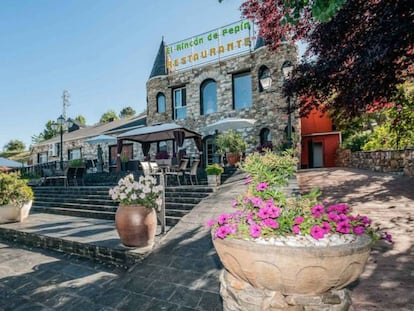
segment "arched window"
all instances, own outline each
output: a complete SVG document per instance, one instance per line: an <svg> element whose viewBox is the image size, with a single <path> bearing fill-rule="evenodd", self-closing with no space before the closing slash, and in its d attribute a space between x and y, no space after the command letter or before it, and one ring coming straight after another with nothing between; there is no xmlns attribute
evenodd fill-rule
<svg viewBox="0 0 414 311"><path fill-rule="evenodd" d="M260 144L262 145L266 143L266 142L270 142L272 140L271 135L271 133L269 129L267 128L262 128L260 132Z"/></svg>
<svg viewBox="0 0 414 311"><path fill-rule="evenodd" d="M166 99L164 94L160 92L160 93L157 94L157 112L160 113L165 113L166 111Z"/></svg>
<svg viewBox="0 0 414 311"><path fill-rule="evenodd" d="M217 112L217 85L215 81L211 79L207 79L209 80L206 80L201 84L200 91L201 96L200 101L200 114L203 115L211 114L212 113Z"/></svg>

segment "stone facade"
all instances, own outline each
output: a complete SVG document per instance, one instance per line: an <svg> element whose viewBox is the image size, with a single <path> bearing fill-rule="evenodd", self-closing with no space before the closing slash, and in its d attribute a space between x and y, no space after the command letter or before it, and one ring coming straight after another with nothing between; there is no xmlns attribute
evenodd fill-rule
<svg viewBox="0 0 414 311"><path fill-rule="evenodd" d="M339 290L332 290L320 295L284 295L277 291L265 290L261 290L253 287L249 284L234 277L224 269L220 276L220 282L221 284L220 293L223 299L223 310L226 311L313 311L321 310L332 311L342 311L353 310L352 306L352 302L349 290L345 289Z"/></svg>
<svg viewBox="0 0 414 311"><path fill-rule="evenodd" d="M262 47L252 52L198 67L165 75L152 77L147 82L147 119L148 125L164 122L175 122L189 129L202 134L204 138L215 135L215 131L207 131L204 127L217 121L228 117L254 119L256 120L254 127L237 130L242 133L249 145L247 152L256 148L260 143L260 130L267 127L270 131L273 145L278 146L286 141L287 113L287 101L281 91L283 79L281 68L283 63L287 60L296 63L297 55L296 46L285 44L278 54L271 54L266 47ZM252 107L237 110L233 109L233 75L241 72L250 72L252 79ZM200 113L200 85L208 79L213 79L217 86L217 112L205 115ZM181 120L173 120L173 89L182 86L186 88L186 118ZM270 72L272 80L271 89L263 91L259 91L259 69L262 65L266 66ZM157 95L160 91L166 96L166 113L157 113ZM192 141L188 140L184 143L188 153L198 153ZM292 115L292 126L298 133L300 123L295 111Z"/></svg>
<svg viewBox="0 0 414 311"><path fill-rule="evenodd" d="M406 149L404 150L372 151L366 151L352 152L349 150L338 150L337 155L337 166L344 167L348 167L372 170L373 171L391 173L401 173L408 176L414 176L414 149Z"/></svg>

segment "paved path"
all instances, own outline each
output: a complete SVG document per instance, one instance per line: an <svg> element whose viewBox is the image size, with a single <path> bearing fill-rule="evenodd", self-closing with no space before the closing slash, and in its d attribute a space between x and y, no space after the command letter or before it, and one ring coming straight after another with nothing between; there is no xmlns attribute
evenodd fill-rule
<svg viewBox="0 0 414 311"><path fill-rule="evenodd" d="M201 203L176 226L170 230L157 248L144 262L133 267L128 271L118 270L91 262L47 251L24 248L0 242L0 310L148 310L222 310L218 278L221 267L212 245L208 230L204 226L205 221L231 208L231 200L245 189L239 176L235 176L217 192ZM395 236L396 242L392 247L379 243L375 248L365 273L359 282L352 287L355 310L414 310L413 239L412 235L414 198L413 179L359 171L337 169L333 170L309 170L300 172L299 179L303 189L318 186L323 189L326 197L349 202L356 206L358 211L368 214L377 222L382 224Z"/></svg>
<svg viewBox="0 0 414 311"><path fill-rule="evenodd" d="M302 191L309 190L313 187L319 187L323 192L323 198L334 201L346 202L353 207L355 212L367 215L373 220L374 224L379 225L394 236L395 243L391 246L381 241L375 245L367 266L358 283L353 285L353 292L352 296L355 310L367 311L374 310L414 310L414 178L410 177L376 173L364 170L344 169L316 169L314 170L304 170L299 173L299 182Z"/></svg>

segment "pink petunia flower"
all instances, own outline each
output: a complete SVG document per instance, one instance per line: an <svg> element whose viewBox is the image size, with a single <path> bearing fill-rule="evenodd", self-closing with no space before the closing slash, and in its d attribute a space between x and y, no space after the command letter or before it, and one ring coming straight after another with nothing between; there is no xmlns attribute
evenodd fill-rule
<svg viewBox="0 0 414 311"><path fill-rule="evenodd" d="M273 229L275 229L279 228L279 223L276 221L270 218L265 219L262 223L264 227L265 226L269 227Z"/></svg>
<svg viewBox="0 0 414 311"><path fill-rule="evenodd" d="M271 208L275 207L273 199L268 199L265 204L266 204L265 206L269 208Z"/></svg>
<svg viewBox="0 0 414 311"><path fill-rule="evenodd" d="M392 235L387 232L384 231L381 237L381 239L383 239L389 242L390 243L394 243L394 241L392 239Z"/></svg>
<svg viewBox="0 0 414 311"><path fill-rule="evenodd" d="M312 215L316 218L317 218L321 217L324 212L324 207L321 205L316 205L310 210L312 211Z"/></svg>
<svg viewBox="0 0 414 311"><path fill-rule="evenodd" d="M266 182L261 182L256 186L256 190L259 191L263 191L267 189L268 185Z"/></svg>
<svg viewBox="0 0 414 311"><path fill-rule="evenodd" d="M256 238L260 237L261 233L261 229L259 225L255 224L254 224L250 226L249 230L250 232L250 236L254 238Z"/></svg>
<svg viewBox="0 0 414 311"><path fill-rule="evenodd" d="M292 228L293 232L296 234L300 234L301 233L299 225L294 225Z"/></svg>
<svg viewBox="0 0 414 311"><path fill-rule="evenodd" d="M321 225L321 227L325 234L328 234L330 232L331 228L330 224L327 222L323 222Z"/></svg>
<svg viewBox="0 0 414 311"><path fill-rule="evenodd" d="M215 236L219 238L223 239L232 232L230 227L225 225L218 228L215 233Z"/></svg>
<svg viewBox="0 0 414 311"><path fill-rule="evenodd" d="M362 226L357 226L353 228L353 232L357 235L360 235L365 233L365 228Z"/></svg>
<svg viewBox="0 0 414 311"><path fill-rule="evenodd" d="M207 227L212 227L216 222L216 220L215 219L211 219L207 221L206 224Z"/></svg>
<svg viewBox="0 0 414 311"><path fill-rule="evenodd" d="M338 222L340 219L337 213L333 211L332 211L328 213L328 219L335 222Z"/></svg>
<svg viewBox="0 0 414 311"><path fill-rule="evenodd" d="M270 217L271 213L271 210L269 208L263 207L261 208L260 208L257 214L258 217L262 219L266 219Z"/></svg>
<svg viewBox="0 0 414 311"><path fill-rule="evenodd" d="M260 207L263 203L263 202L262 198L258 197L252 197L250 200L254 207Z"/></svg>
<svg viewBox="0 0 414 311"><path fill-rule="evenodd" d="M351 229L351 225L348 221L344 220L346 221L341 221L337 223L337 229L336 227L337 232L343 233L345 234L349 234Z"/></svg>
<svg viewBox="0 0 414 311"><path fill-rule="evenodd" d="M295 224L299 224L303 223L304 219L302 216L299 216L295 218L294 221Z"/></svg>
<svg viewBox="0 0 414 311"><path fill-rule="evenodd" d="M317 225L314 225L311 229L310 233L313 238L318 240L323 238L325 234L323 229Z"/></svg>
<svg viewBox="0 0 414 311"><path fill-rule="evenodd" d="M281 213L281 209L280 208L275 206L275 207L270 208L270 216L271 218L275 218L279 217L280 213Z"/></svg>
<svg viewBox="0 0 414 311"><path fill-rule="evenodd" d="M217 220L220 225L221 225L225 223L229 220L229 216L226 214L223 214L219 215L219 216Z"/></svg>
<svg viewBox="0 0 414 311"><path fill-rule="evenodd" d="M244 183L245 185L250 184L252 180L251 176L248 176L245 181Z"/></svg>
<svg viewBox="0 0 414 311"><path fill-rule="evenodd" d="M238 205L238 201L237 200L233 200L232 203L232 207L236 208Z"/></svg>

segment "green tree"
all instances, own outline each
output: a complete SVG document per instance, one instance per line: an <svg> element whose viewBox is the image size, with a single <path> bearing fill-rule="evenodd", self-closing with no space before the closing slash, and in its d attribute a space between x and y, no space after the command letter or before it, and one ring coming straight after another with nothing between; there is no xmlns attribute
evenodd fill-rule
<svg viewBox="0 0 414 311"><path fill-rule="evenodd" d="M98 122L102 124L111 122L115 120L118 120L119 118L115 112L116 111L110 110L109 110L103 114L100 119L101 120Z"/></svg>
<svg viewBox="0 0 414 311"><path fill-rule="evenodd" d="M375 127L375 128L369 138L368 142L363 146L363 150L396 149L410 147L414 146L414 82L407 82L398 86L392 103L389 108L383 110L384 122Z"/></svg>
<svg viewBox="0 0 414 311"><path fill-rule="evenodd" d="M24 142L23 142L19 140L11 140L4 146L4 150L7 151L21 151L25 150L26 146L25 146Z"/></svg>
<svg viewBox="0 0 414 311"><path fill-rule="evenodd" d="M45 124L45 128L42 132L37 135L32 135L31 139L33 144L37 144L41 142L52 138L58 135L58 130L54 130L52 125L56 123L55 121L51 120L50 120Z"/></svg>
<svg viewBox="0 0 414 311"><path fill-rule="evenodd" d="M386 107L391 100L396 86L413 77L414 21L414 7L411 0L313 0L246 0L241 9L244 16L255 21L259 26L259 34L273 51L278 51L282 40L290 42L300 39L308 42L307 55L313 57L297 66L289 80L285 84L284 89L287 95L295 94L297 96L301 114L305 115L320 105L329 110L344 111L349 116L358 116L363 112Z"/></svg>
<svg viewBox="0 0 414 311"><path fill-rule="evenodd" d="M120 112L119 116L121 119L131 117L136 115L136 112L132 107L128 106L128 107L123 108Z"/></svg>
<svg viewBox="0 0 414 311"><path fill-rule="evenodd" d="M80 115L79 115L74 119L84 125L86 125L86 120L84 116Z"/></svg>

